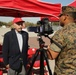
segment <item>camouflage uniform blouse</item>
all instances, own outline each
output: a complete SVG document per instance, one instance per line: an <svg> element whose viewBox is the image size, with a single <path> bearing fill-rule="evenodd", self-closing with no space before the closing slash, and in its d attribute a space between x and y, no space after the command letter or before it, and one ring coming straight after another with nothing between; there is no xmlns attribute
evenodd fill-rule
<svg viewBox="0 0 76 75"><path fill-rule="evenodd" d="M76 24L75 23L71 23L65 26L60 30L56 32L52 39L56 41L59 45L63 47L62 51L60 48L56 48L55 44L53 42L51 46L52 50L57 51L55 52L60 52L57 58L56 59L55 65L56 63L55 68L55 74L53 75L76 75Z"/></svg>

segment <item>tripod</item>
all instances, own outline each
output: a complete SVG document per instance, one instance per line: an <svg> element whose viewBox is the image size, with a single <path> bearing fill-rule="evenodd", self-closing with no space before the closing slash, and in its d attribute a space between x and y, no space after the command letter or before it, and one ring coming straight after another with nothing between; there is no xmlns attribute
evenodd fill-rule
<svg viewBox="0 0 76 75"><path fill-rule="evenodd" d="M32 60L31 66L30 67L26 75L30 75L30 73L34 64L34 63L36 60L40 52L40 72L39 70L40 74L40 75L44 75L44 59L46 61L48 70L49 71L49 75L53 75L52 74L49 64L47 57L47 51L46 53L47 50L42 47L44 47L44 43L46 43L42 40L41 36L40 38L38 38L40 48L37 50Z"/></svg>

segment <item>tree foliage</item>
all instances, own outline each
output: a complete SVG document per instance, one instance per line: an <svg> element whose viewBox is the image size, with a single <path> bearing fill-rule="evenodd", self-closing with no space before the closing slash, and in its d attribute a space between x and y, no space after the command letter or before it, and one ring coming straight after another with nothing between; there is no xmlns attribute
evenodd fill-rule
<svg viewBox="0 0 76 75"><path fill-rule="evenodd" d="M0 26L4 26L3 25L10 27L12 26L12 21L8 22L8 23L0 21ZM26 27L29 26L36 26L36 24L35 23L25 22Z"/></svg>
<svg viewBox="0 0 76 75"><path fill-rule="evenodd" d="M5 22L0 21L0 26L4 26L3 25L7 26L7 23Z"/></svg>
<svg viewBox="0 0 76 75"><path fill-rule="evenodd" d="M36 26L36 24L28 22L26 22L25 25L28 26Z"/></svg>

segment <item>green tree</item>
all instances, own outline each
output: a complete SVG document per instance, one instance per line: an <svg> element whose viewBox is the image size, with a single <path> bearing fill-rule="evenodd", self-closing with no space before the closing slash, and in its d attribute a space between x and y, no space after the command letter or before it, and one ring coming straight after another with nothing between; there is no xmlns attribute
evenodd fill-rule
<svg viewBox="0 0 76 75"><path fill-rule="evenodd" d="M0 21L0 26L4 25L7 26L7 23L5 22Z"/></svg>
<svg viewBox="0 0 76 75"><path fill-rule="evenodd" d="M25 22L26 27L29 26L36 26L36 24L28 22Z"/></svg>
<svg viewBox="0 0 76 75"><path fill-rule="evenodd" d="M11 21L7 23L9 27L12 27L12 21Z"/></svg>

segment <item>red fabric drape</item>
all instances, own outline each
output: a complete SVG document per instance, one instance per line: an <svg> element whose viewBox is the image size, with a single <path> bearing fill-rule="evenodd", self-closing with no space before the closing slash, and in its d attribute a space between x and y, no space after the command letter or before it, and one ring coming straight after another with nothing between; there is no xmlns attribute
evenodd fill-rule
<svg viewBox="0 0 76 75"><path fill-rule="evenodd" d="M19 16L24 17L35 17L48 16L56 16L60 14L61 8L61 4L53 4L49 3L41 2L37 0L0 0L0 16L10 16L15 17Z"/></svg>

